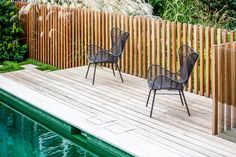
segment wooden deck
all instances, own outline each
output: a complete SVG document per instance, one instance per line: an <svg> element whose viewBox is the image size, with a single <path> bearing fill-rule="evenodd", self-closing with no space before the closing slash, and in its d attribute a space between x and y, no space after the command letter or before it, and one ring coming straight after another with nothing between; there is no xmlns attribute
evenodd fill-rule
<svg viewBox="0 0 236 157"><path fill-rule="evenodd" d="M178 95L174 96L157 95L153 114L153 118L149 118L150 107L145 107L148 91L146 80L129 75L123 73L124 83L121 83L118 73L114 78L111 69L102 68L98 68L94 87L92 84L92 78L93 69L92 67L87 80L84 77L87 67L81 67L51 72L43 72L33 69L29 69L3 74L0 77L0 87L30 103L56 116L61 119L78 127L109 143L137 156L228 156L236 156L236 143L211 135L211 110L212 100L207 98L196 95L186 92L186 96L189 106L191 117L188 116L185 107L182 106Z"/></svg>

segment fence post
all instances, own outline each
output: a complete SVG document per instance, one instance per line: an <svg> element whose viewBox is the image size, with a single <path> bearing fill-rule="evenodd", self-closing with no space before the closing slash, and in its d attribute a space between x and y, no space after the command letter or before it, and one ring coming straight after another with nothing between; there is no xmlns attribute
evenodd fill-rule
<svg viewBox="0 0 236 157"><path fill-rule="evenodd" d="M217 50L218 50L216 46L211 46L213 47L212 60L212 66L213 64L212 69L212 97L213 101L212 108L212 134L214 135L218 134L218 77L217 79L218 75L218 62L217 62L218 60L217 53L218 55Z"/></svg>

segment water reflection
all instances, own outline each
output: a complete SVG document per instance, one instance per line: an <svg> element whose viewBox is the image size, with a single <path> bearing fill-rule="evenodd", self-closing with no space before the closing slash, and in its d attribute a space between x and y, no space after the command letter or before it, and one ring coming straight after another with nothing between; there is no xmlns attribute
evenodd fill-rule
<svg viewBox="0 0 236 157"><path fill-rule="evenodd" d="M0 157L60 157L91 156L95 157L95 155L87 151L83 148L75 145L69 141L46 129L38 125L38 124L2 105L0 105Z"/></svg>

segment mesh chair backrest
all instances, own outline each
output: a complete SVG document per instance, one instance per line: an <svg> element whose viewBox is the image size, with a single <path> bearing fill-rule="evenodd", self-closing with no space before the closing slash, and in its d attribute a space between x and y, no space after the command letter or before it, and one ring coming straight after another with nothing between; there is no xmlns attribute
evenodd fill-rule
<svg viewBox="0 0 236 157"><path fill-rule="evenodd" d="M120 57L124 48L127 38L128 40L129 34L128 32L124 32L118 28L113 28L111 32L111 36L112 48L112 54L115 56Z"/></svg>
<svg viewBox="0 0 236 157"><path fill-rule="evenodd" d="M179 72L181 83L182 81L185 85L186 84L189 78L189 77L191 74L196 61L197 61L198 55L198 54L194 52L194 50L190 48L190 47L186 45L182 45L179 49L179 54L180 68Z"/></svg>

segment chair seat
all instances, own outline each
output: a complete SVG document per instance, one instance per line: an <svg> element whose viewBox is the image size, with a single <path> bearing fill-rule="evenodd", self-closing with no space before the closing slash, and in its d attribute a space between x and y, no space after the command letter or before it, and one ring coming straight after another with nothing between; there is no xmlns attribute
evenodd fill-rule
<svg viewBox="0 0 236 157"><path fill-rule="evenodd" d="M88 61L91 63L116 63L118 59L117 57L111 56L113 55L106 53L108 54L98 55L97 56L95 61L95 56L97 55L91 55L87 57Z"/></svg>
<svg viewBox="0 0 236 157"><path fill-rule="evenodd" d="M170 90L174 90L172 89L178 90L182 90L183 88L183 84L177 83L173 81L168 80L170 79L165 79L165 78L161 81L163 82L159 81L156 81L154 84L154 81L150 80L148 80L148 85L150 89L159 90L163 89Z"/></svg>

